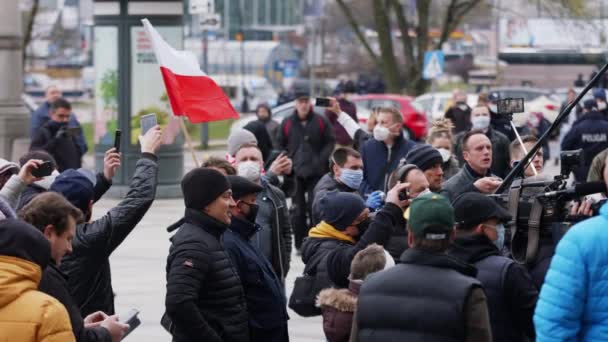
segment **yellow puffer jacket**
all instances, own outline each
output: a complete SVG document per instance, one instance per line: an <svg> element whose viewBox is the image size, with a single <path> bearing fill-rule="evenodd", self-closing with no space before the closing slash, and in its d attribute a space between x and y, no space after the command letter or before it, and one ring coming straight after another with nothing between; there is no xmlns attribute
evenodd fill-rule
<svg viewBox="0 0 608 342"><path fill-rule="evenodd" d="M41 268L35 263L14 257L6 256L0 256L0 342L16 341L21 342L39 341L44 342L70 342L75 341L68 314L64 306L55 299L37 290L41 275Z"/></svg>

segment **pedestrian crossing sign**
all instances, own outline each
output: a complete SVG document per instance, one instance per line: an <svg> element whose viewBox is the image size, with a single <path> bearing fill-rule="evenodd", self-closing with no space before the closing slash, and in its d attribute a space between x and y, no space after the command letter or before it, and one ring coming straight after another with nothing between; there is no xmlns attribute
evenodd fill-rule
<svg viewBox="0 0 608 342"><path fill-rule="evenodd" d="M430 79L436 79L443 74L444 64L444 53L440 50L435 50L433 51L429 51L425 52L424 60L423 73L423 79L429 80Z"/></svg>

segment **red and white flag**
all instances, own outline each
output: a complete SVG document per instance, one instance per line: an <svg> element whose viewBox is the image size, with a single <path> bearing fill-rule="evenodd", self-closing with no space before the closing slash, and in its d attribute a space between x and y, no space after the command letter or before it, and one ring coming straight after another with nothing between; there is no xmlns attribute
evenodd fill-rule
<svg viewBox="0 0 608 342"><path fill-rule="evenodd" d="M201 70L195 55L189 51L179 51L170 46L153 27L147 19L143 19L142 23L151 40L160 69L174 115L179 116L187 116L192 123L197 123L222 120L232 118L238 118L239 116L222 90L212 79Z"/></svg>

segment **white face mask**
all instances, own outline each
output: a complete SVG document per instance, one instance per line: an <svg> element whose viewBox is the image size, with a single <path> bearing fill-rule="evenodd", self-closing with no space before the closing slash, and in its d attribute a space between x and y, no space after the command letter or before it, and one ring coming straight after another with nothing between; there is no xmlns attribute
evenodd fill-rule
<svg viewBox="0 0 608 342"><path fill-rule="evenodd" d="M443 148L437 148L438 152L441 154L443 162L445 163L446 162L450 159L451 155L451 151L447 149Z"/></svg>
<svg viewBox="0 0 608 342"><path fill-rule="evenodd" d="M607 107L607 103L605 102L598 102L597 104L598 110L605 110Z"/></svg>
<svg viewBox="0 0 608 342"><path fill-rule="evenodd" d="M373 138L379 141L384 141L389 138L390 134L390 133L389 129L380 125L376 125L373 131Z"/></svg>
<svg viewBox="0 0 608 342"><path fill-rule="evenodd" d="M247 179L251 181L256 182L260 179L261 175L261 168L258 162L252 161L247 161L237 164L237 173L238 175Z"/></svg>
<svg viewBox="0 0 608 342"><path fill-rule="evenodd" d="M472 118L471 122L474 129L480 129L484 130L488 128L490 124L490 117L488 116L477 116Z"/></svg>
<svg viewBox="0 0 608 342"><path fill-rule="evenodd" d="M497 105L495 104L490 104L489 107L490 111L494 113L497 113Z"/></svg>

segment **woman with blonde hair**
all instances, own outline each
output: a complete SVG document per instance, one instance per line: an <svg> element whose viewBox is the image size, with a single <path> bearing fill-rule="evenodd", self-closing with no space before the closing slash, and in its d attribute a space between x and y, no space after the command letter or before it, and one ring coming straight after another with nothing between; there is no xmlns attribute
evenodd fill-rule
<svg viewBox="0 0 608 342"><path fill-rule="evenodd" d="M452 155L453 145L453 137L452 133L453 125L449 119L442 118L434 121L427 137L427 143L439 151L442 156L443 162L442 166L444 173L444 182L450 178L460 170L457 159Z"/></svg>

